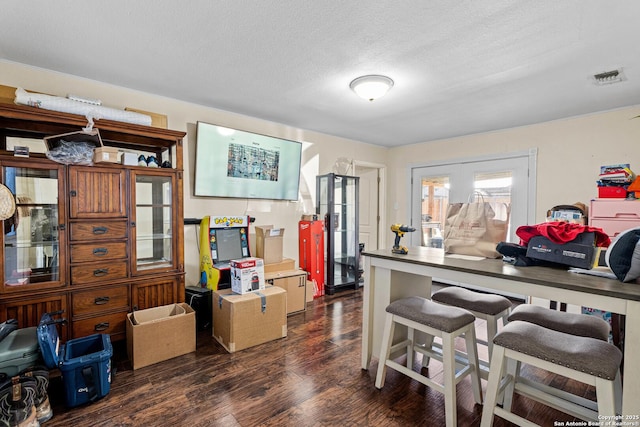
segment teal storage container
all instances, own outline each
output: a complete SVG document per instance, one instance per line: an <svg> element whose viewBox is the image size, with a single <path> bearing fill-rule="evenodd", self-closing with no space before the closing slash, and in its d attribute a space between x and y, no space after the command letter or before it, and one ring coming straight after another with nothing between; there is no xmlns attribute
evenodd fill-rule
<svg viewBox="0 0 640 427"><path fill-rule="evenodd" d="M28 367L38 364L41 358L41 354L37 336L37 327L31 327L14 330L0 342L0 372L12 377Z"/></svg>

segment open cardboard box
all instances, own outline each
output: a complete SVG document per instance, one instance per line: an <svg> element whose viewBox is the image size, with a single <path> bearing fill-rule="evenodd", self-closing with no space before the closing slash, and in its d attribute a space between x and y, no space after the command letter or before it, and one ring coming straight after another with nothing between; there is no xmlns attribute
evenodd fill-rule
<svg viewBox="0 0 640 427"><path fill-rule="evenodd" d="M285 229L283 228L276 228L272 225L263 225L261 226L255 226L256 236L256 257L263 259L265 264L279 263L283 261L283 237Z"/></svg>
<svg viewBox="0 0 640 427"><path fill-rule="evenodd" d="M126 325L127 353L134 370L185 354L195 351L196 347L196 327L195 312L187 303L178 303L128 313Z"/></svg>

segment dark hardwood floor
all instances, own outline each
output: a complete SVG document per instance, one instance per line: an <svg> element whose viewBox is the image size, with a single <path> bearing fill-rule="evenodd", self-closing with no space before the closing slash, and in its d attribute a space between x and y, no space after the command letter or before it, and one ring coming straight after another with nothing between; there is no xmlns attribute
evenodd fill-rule
<svg viewBox="0 0 640 427"><path fill-rule="evenodd" d="M127 359L125 345L121 342L114 345L114 366L116 370L109 395L94 403L71 409L65 408L63 400L63 386L61 378L52 378L49 390L54 416L45 426L350 426L444 426L444 400L442 395L390 369L383 390L374 388L377 358L367 372L360 369L362 306L362 290L347 290L309 302L306 312L288 317L288 337L232 354L227 353L211 336L211 330L198 332L196 352L134 371ZM514 410L545 426L553 426L555 421L572 422L573 418L521 397L515 397ZM469 377L458 384L458 425L463 426L479 426L482 406L474 404ZM593 390L576 382L534 371L528 370L525 375L577 392L589 398L595 398ZM433 360L428 373L438 376L442 365ZM495 427L512 425L496 418Z"/></svg>

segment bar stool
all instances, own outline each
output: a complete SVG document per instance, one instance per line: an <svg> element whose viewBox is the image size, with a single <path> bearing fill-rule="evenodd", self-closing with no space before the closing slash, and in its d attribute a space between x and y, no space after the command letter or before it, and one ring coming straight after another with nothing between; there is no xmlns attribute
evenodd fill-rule
<svg viewBox="0 0 640 427"><path fill-rule="evenodd" d="M523 304L514 308L508 317L509 321L524 321L557 331L577 336L592 338L607 342L609 341L610 324L601 318L584 314L569 313L531 304ZM531 387L541 390L550 395L554 395L558 397L592 409L596 408L592 401L540 383L535 382L521 376L521 363L517 360L514 371L514 382L508 387L513 388L516 384L521 383L521 387ZM507 406L511 405L512 390L508 390L503 403Z"/></svg>
<svg viewBox="0 0 640 427"><path fill-rule="evenodd" d="M510 313L512 305L511 301L505 297L499 295L476 292L465 288L454 286L450 286L435 292L432 296L431 300L441 303L465 309L469 311L477 318L485 320L487 325L487 341L477 338L477 343L488 346L489 361L491 358L493 347L493 339L497 333L498 327L498 322L501 318L504 325L507 321L507 317Z"/></svg>
<svg viewBox="0 0 640 427"><path fill-rule="evenodd" d="M456 386L465 376L470 375L475 402L481 404L482 400L474 326L475 317L469 311L436 303L424 298L415 296L397 300L388 305L375 384L376 388L381 389L384 385L386 370L389 367L414 379L431 388L444 394L446 427L456 427ZM431 357L442 361L444 374L442 385L413 370L413 351L418 351ZM414 338L416 330L435 337L440 337L442 341L442 355L415 343ZM455 347L455 337L464 336L469 362L456 374ZM396 323L408 327L407 338L392 346ZM408 359L405 367L389 357L404 348Z"/></svg>
<svg viewBox="0 0 640 427"><path fill-rule="evenodd" d="M508 317L508 321L524 321L557 331L584 337L589 337L605 341L609 341L610 326L608 322L601 318L585 314L570 313L551 309L531 304L522 304L512 309Z"/></svg>
<svg viewBox="0 0 640 427"><path fill-rule="evenodd" d="M520 321L511 321L494 337L494 347L481 422L481 427L491 427L495 415L518 425L536 425L530 421L511 412L511 400L514 391L571 415L587 421L598 422L598 417L613 416L620 413L622 389L619 369L622 358L622 352L613 345L595 338L577 336L560 332L531 323ZM516 360L596 387L597 402L596 411L538 390L520 386L508 387L514 384ZM504 389L504 400L503 407L498 406L499 396ZM506 375L502 375L506 363Z"/></svg>

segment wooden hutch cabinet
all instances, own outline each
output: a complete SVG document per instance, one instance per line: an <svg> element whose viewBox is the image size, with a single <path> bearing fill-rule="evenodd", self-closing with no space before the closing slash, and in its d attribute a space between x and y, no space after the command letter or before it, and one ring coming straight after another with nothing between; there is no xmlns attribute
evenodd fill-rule
<svg viewBox="0 0 640 427"><path fill-rule="evenodd" d="M10 147L24 145L48 136L80 131L87 123L83 116L9 104L0 104L0 179L15 195L16 214L3 222L0 273L3 279L0 289L0 322L15 317L21 327L37 326L43 313L62 310L68 322L59 330L63 340L85 336L98 332L110 334L113 341L124 339L126 314L131 311L184 301L183 170L182 145L185 132L98 119L94 126L99 130L104 145L170 162L171 168L151 168L110 163L97 163L92 166L65 165L50 161L44 154L32 153L29 158L16 157Z"/></svg>

